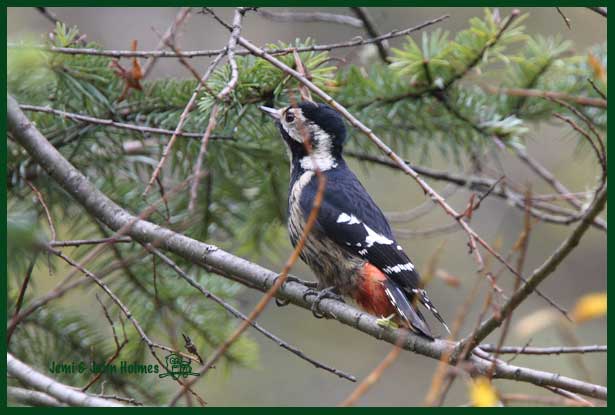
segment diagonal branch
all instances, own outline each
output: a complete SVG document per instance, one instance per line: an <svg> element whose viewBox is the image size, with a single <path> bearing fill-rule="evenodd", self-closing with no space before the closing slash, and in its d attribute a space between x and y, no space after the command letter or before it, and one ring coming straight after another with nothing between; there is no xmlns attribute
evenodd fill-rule
<svg viewBox="0 0 615 415"><path fill-rule="evenodd" d="M376 26L368 11L366 7L351 7L351 9L356 16L360 19L365 30L372 38L379 38L380 34L376 27ZM376 44L381 60L386 63L388 62L388 57L389 53L388 48L386 41L377 41Z"/></svg>
<svg viewBox="0 0 615 415"><path fill-rule="evenodd" d="M7 125L17 142L21 144L35 161L78 203L108 227L115 230L131 224L126 233L134 239L143 243L161 240L161 248L202 267L214 267L232 276L235 280L262 291L267 291L276 281L279 274L223 250L215 246L197 241L147 221L138 219L116 204L100 191L59 153L25 116L14 99L9 96L7 102ZM431 341L407 331L387 329L378 325L377 318L346 304L330 299L320 301L320 309L340 322L376 338L395 344L403 338L402 348L435 359L440 359L443 353L449 353L455 344L438 339ZM606 400L608 388L553 373L497 362L494 378L509 379L544 386L552 386L599 399ZM314 298L305 295L310 289L304 285L293 281L287 281L279 290L276 296L289 301L305 309L309 309ZM468 361L476 373L487 373L493 362L471 355Z"/></svg>
<svg viewBox="0 0 615 415"><path fill-rule="evenodd" d="M583 218L573 231L544 263L536 269L519 290L514 293L506 304L501 309L499 314L493 316L482 324L473 337L464 339L461 344L471 343L472 347L478 344L499 326L500 326L507 316L519 306L530 294L536 290L537 286L556 270L561 263L579 243L581 238L589 227L592 221L603 209L606 203L607 197L607 185L605 184L598 192L591 204L584 213Z"/></svg>
<svg viewBox="0 0 615 415"><path fill-rule="evenodd" d="M468 235L469 243L472 247L480 245L508 269L511 273L525 282L525 278L481 237L470 227L464 217L449 205L442 196L437 193L426 181L388 146L368 127L355 117L342 105L337 102L329 95L298 72L242 37L239 37L239 43L255 55L262 58L296 79L317 95L346 118L349 123L363 133L403 171L414 179L422 190L437 204L441 206L445 213L453 218ZM534 292L552 306L566 315L562 309L539 290L535 289ZM508 21L503 25L502 32L510 23L518 14L514 10ZM473 249L480 269L483 265L478 250Z"/></svg>
<svg viewBox="0 0 615 415"><path fill-rule="evenodd" d="M7 374L16 378L25 385L39 390L61 402L72 406L87 407L122 407L123 405L112 401L87 394L77 390L70 386L58 382L46 376L27 365L16 358L11 354L7 352Z"/></svg>

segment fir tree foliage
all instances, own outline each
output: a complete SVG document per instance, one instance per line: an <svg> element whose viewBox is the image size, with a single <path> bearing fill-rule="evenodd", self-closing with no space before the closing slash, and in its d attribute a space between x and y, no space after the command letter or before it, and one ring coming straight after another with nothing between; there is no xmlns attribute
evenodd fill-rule
<svg viewBox="0 0 615 415"><path fill-rule="evenodd" d="M563 38L525 34L522 23L526 16L519 16L502 32L504 19L487 9L483 18L471 18L468 28L454 35L440 29L425 31L419 38L407 37L402 47L394 50L391 62L336 67L328 52L303 52L299 54L314 83L332 95L401 155L414 162L426 160L434 149L460 163L468 153L499 143L522 147L533 123L549 121L553 110L575 117L568 110L542 98L526 98L486 92L483 84L506 88L527 88L600 98L587 79L606 92L606 43L584 51L573 51L571 43ZM286 195L288 179L287 155L275 127L258 109L258 105L285 106L297 98L297 81L262 59L252 56L237 56L239 79L228 101L220 102L205 89L198 95L198 108L188 116L183 131L203 134L216 101L221 108L204 163L207 174L201 181L196 213L188 214L189 191L185 190L174 195L148 219L247 256L278 256L285 239ZM143 81L143 91L132 90L126 99L118 103L124 84L110 66L112 59L103 56L61 54L25 46L8 49L8 90L20 102L122 122L174 130L184 108L197 85L196 79L161 79ZM85 123L41 112L27 113L56 148L116 202L136 214L161 196L153 190L145 199L140 196L170 137ZM151 258L130 264L129 271L110 273L109 285L153 337L169 340L167 326L188 334L204 356L225 339L238 322L194 290L159 261L156 265L157 285L153 287ZM9 137L7 141L9 194L9 292L8 313L11 317L29 256L37 241L49 240L44 213L23 180L27 176L42 192L56 222L62 224L58 239L98 238L106 236L104 228L77 206L29 158L26 152ZM112 336L99 334L110 327L94 324L73 307L50 304L33 314L16 333L8 349L40 368L58 356L82 357L93 351L101 361L115 350ZM161 175L166 192L191 175L201 140L179 137ZM208 290L233 303L240 289L239 285L173 258ZM243 336L226 355L227 367L257 365L258 348L250 336ZM58 25L47 41L52 46L102 48L97 44L84 42L77 28ZM137 244L118 244L91 265L92 269L142 254ZM152 358L132 327L127 327L129 342L123 352L127 358L144 361ZM221 91L231 78L230 65L221 65L206 84L215 95ZM349 129L349 148L369 154L379 154L366 138ZM606 131L606 109L577 107L592 119ZM313 39L290 42L267 46L280 49L313 45ZM117 392L128 386L119 380L105 377ZM295 66L293 54L278 56L286 65ZM77 260L88 251L85 247L69 251ZM25 306L40 292L35 288L26 293ZM139 151L124 151L128 142L140 143ZM94 285L82 291L93 304ZM120 310L105 299L117 320ZM69 270L50 258L59 273ZM65 379L73 385L85 381L81 379Z"/></svg>

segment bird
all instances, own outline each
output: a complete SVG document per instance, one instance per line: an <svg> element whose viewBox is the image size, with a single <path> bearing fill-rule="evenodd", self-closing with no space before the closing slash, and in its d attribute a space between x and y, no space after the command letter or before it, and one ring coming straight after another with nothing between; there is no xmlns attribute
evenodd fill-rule
<svg viewBox="0 0 615 415"><path fill-rule="evenodd" d="M311 269L317 278L319 291L313 305L317 306L322 299L350 297L365 311L382 318L377 321L394 321L431 340L435 338L418 305L420 304L432 313L448 332L448 327L423 288L415 266L398 243L385 216L343 158L343 149L347 137L345 124L339 113L329 105L310 101L303 101L280 109L261 106L261 110L274 119L289 153L290 161L290 180L288 196L288 231L293 247L298 243L317 195L320 173L326 178L324 192L314 225L307 235L300 257Z"/></svg>

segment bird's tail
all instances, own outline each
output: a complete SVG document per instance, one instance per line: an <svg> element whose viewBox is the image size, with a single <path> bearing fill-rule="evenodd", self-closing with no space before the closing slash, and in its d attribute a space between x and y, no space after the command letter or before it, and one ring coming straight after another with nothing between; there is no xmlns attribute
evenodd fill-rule
<svg viewBox="0 0 615 415"><path fill-rule="evenodd" d="M420 311L410 302L405 292L394 282L388 279L384 281L385 293L400 315L413 330L433 341L434 337L428 325Z"/></svg>
<svg viewBox="0 0 615 415"><path fill-rule="evenodd" d="M413 291L417 297L420 303L431 312L434 316L443 326L450 335L450 330L442 317L436 308L427 295L426 291L423 289L415 289L411 291Z"/></svg>

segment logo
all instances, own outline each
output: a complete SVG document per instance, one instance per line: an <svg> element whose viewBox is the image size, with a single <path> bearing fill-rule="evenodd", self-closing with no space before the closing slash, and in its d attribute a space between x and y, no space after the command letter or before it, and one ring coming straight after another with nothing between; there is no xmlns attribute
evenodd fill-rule
<svg viewBox="0 0 615 415"><path fill-rule="evenodd" d="M163 373L159 374L159 378L164 378L170 375L174 380L178 380L180 378L186 378L189 376L199 376L199 373L192 372L191 363L190 359L186 358L185 360L179 353L171 353L165 357L166 364L165 367L167 373Z"/></svg>

